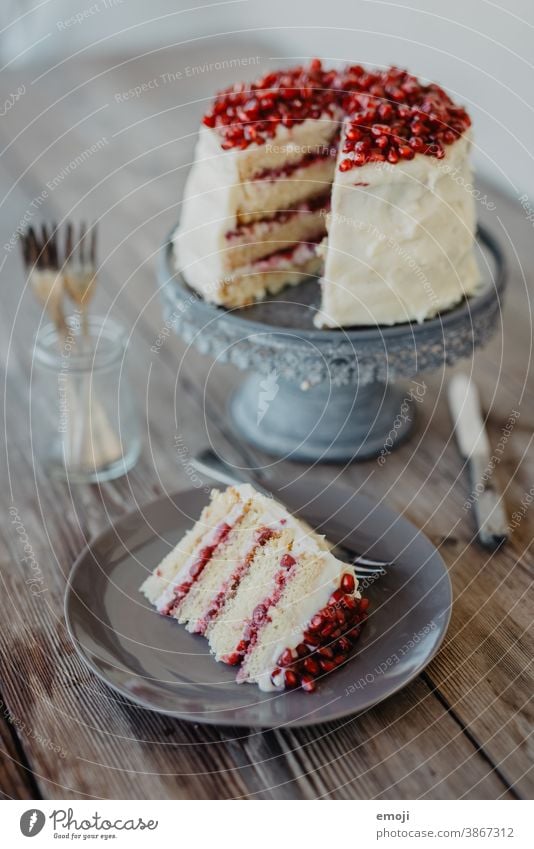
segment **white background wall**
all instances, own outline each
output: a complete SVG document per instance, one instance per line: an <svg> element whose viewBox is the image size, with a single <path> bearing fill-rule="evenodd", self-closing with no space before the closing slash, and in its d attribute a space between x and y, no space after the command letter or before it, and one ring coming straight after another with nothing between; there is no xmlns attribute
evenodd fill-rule
<svg viewBox="0 0 534 849"><path fill-rule="evenodd" d="M534 134L534 0L446 0L408 0L404 3L393 0L235 0L231 2L202 2L189 0L2 0L3 33L0 37L0 59L14 67L21 62L52 64L63 56L80 50L80 57L104 54L131 54L175 43L177 54L183 42L216 39L221 46L231 33L240 33L246 45L247 38L265 44L265 58L290 57L296 61L316 55L326 58L382 65L395 63L408 68L421 76L437 80L469 108L474 119L476 138L476 168L516 196L526 192L534 199L534 171L532 153ZM67 26L66 20L79 12L84 20ZM221 73L220 85L226 81Z"/></svg>

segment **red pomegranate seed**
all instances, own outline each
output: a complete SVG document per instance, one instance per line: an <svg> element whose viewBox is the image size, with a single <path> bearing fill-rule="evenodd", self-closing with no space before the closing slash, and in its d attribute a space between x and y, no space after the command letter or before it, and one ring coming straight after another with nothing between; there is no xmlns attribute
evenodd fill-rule
<svg viewBox="0 0 534 849"><path fill-rule="evenodd" d="M367 598L361 598L359 602L359 610L363 612L367 610L369 606L369 599Z"/></svg>
<svg viewBox="0 0 534 849"><path fill-rule="evenodd" d="M358 601L351 595L346 595L343 601L343 604L346 610L350 613L351 611L356 610L359 606Z"/></svg>
<svg viewBox="0 0 534 849"><path fill-rule="evenodd" d="M312 675L318 675L320 671L320 667L318 662L315 658L307 657L304 661L303 665L305 670Z"/></svg>
<svg viewBox="0 0 534 849"><path fill-rule="evenodd" d="M355 580L353 574L349 573L344 573L342 577L340 587L345 594L350 594L354 593L355 587Z"/></svg>
<svg viewBox="0 0 534 849"><path fill-rule="evenodd" d="M316 614L312 619L309 626L310 630L315 631L319 630L323 626L324 622L323 618L320 614Z"/></svg>
<svg viewBox="0 0 534 849"><path fill-rule="evenodd" d="M321 658L332 659L334 655L334 653L331 647L329 646L324 646L319 649L318 652Z"/></svg>
<svg viewBox="0 0 534 849"><path fill-rule="evenodd" d="M290 649L285 649L282 653L278 659L277 664L282 667L288 666L292 664L294 659L292 653Z"/></svg>
<svg viewBox="0 0 534 849"><path fill-rule="evenodd" d="M292 670L286 669L284 673L284 679L286 687L291 688L298 687L299 679L296 673Z"/></svg>
<svg viewBox="0 0 534 849"><path fill-rule="evenodd" d="M227 664L234 666L238 664L241 660L241 654L236 652L233 653L229 655L224 659Z"/></svg>
<svg viewBox="0 0 534 849"><path fill-rule="evenodd" d="M342 159L339 165L339 170L343 172L345 172L351 170L353 166L353 160L349 159Z"/></svg>
<svg viewBox="0 0 534 849"><path fill-rule="evenodd" d="M347 139L354 142L359 141L362 137L362 131L358 127L350 126L347 130L346 135Z"/></svg>
<svg viewBox="0 0 534 849"><path fill-rule="evenodd" d="M321 659L319 663L322 671L327 673L332 671L335 667L334 661L325 659Z"/></svg>
<svg viewBox="0 0 534 849"><path fill-rule="evenodd" d="M327 639L331 637L334 631L334 626L331 622L322 628L321 633L322 638Z"/></svg>
<svg viewBox="0 0 534 849"><path fill-rule="evenodd" d="M302 658L307 656L308 654L308 650L305 644L301 643L297 645L295 650L299 658Z"/></svg>
<svg viewBox="0 0 534 849"><path fill-rule="evenodd" d="M313 677L305 674L301 676L301 685L302 689L309 693L315 691L316 687L316 683Z"/></svg>
<svg viewBox="0 0 534 849"><path fill-rule="evenodd" d="M334 591L330 597L329 602L330 605L334 605L343 600L344 595L345 593L339 587L338 589Z"/></svg>

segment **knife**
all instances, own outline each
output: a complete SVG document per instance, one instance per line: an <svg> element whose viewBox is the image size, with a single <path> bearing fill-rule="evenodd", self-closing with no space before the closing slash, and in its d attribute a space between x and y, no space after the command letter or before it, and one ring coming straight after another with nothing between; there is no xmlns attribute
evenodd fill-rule
<svg viewBox="0 0 534 849"><path fill-rule="evenodd" d="M468 462L472 491L471 495L480 544L488 548L495 549L508 538L508 525L502 497L494 481L489 442L482 417L479 396L476 386L465 374L459 373L450 379L448 389L448 400L460 454Z"/></svg>

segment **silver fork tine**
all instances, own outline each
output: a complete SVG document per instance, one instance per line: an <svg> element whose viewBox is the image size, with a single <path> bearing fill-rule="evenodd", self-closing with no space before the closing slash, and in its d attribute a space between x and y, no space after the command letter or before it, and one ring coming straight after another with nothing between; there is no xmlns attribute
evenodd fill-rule
<svg viewBox="0 0 534 849"><path fill-rule="evenodd" d="M57 224L54 222L52 222L51 227L51 232L49 241L51 261L55 270L58 270L60 266L59 257L57 238Z"/></svg>
<svg viewBox="0 0 534 849"><path fill-rule="evenodd" d="M69 220L66 227L65 248L65 265L69 262L72 256L73 248L72 224Z"/></svg>
<svg viewBox="0 0 534 849"><path fill-rule="evenodd" d="M85 243L86 229L85 224L82 220L80 227L79 253L80 261L81 265L83 266L85 262Z"/></svg>
<svg viewBox="0 0 534 849"><path fill-rule="evenodd" d="M97 242L97 226L96 221L92 227L91 233L90 256L90 262L94 269L96 266Z"/></svg>
<svg viewBox="0 0 534 849"><path fill-rule="evenodd" d="M22 234L20 238L22 257L25 268L28 268L30 264L30 246L28 232Z"/></svg>

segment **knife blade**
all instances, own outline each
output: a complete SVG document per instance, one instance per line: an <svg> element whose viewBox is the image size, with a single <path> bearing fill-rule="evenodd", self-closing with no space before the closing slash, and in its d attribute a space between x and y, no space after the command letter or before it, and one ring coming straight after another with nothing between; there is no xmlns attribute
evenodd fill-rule
<svg viewBox="0 0 534 849"><path fill-rule="evenodd" d="M502 496L494 480L489 441L482 417L478 391L475 384L465 374L459 373L450 378L448 389L448 399L458 447L461 455L467 461L470 475L474 511L480 543L491 550L501 545L508 537L508 524Z"/></svg>

